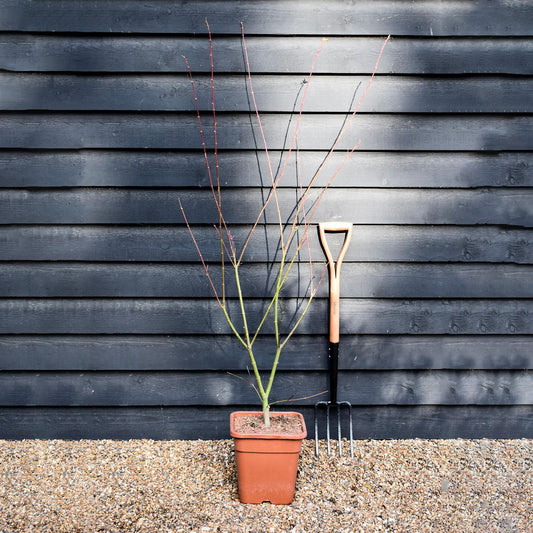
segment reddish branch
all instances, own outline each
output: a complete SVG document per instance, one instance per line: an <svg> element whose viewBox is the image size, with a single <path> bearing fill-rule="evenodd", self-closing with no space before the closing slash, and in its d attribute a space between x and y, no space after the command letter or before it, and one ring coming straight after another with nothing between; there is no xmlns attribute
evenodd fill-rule
<svg viewBox="0 0 533 533"><path fill-rule="evenodd" d="M215 102L213 44L210 28L206 20L210 49L211 106L213 118L214 152L216 170L214 180L211 170L194 80L189 63L185 60L192 88L204 157L211 191L219 219L216 228L220 244L222 279L221 297L217 290L181 203L179 205L189 232L215 297L233 333L248 352L256 381L254 388L261 399L265 421L268 426L269 398L281 351L298 327L309 308L326 270L324 267L317 285L313 286L312 262L309 244L309 231L319 204L333 180L360 143L356 142L321 190L309 213L304 204L309 197L319 176L358 112L372 83L389 37L384 41L368 83L357 105L345 123L327 154L305 189L300 176L298 136L307 94L318 57L327 39L323 40L314 56L309 75L306 81L293 135L277 178L274 174L264 130L255 96L243 24L241 22L241 35L245 60L247 77L253 108L259 129L267 161L271 184L269 194L263 203L239 253L235 249L234 242L223 215L218 156L217 126ZM241 286L239 269L246 249L268 205L273 198L279 226L280 256L273 295L254 333L249 330L244 297ZM297 312L296 321L282 338L281 327L284 313L279 308L281 291L305 243L307 245L310 267L310 287L306 303ZM293 212L287 223L290 229L288 235L284 235L284 223L279 202L277 190L294 147L296 151L299 197ZM272 311L276 346L274 358L266 386L259 373L253 350L255 341ZM243 329L236 326L228 311L226 298L225 255L229 260L233 268ZM289 258L288 253L294 241L295 251Z"/></svg>

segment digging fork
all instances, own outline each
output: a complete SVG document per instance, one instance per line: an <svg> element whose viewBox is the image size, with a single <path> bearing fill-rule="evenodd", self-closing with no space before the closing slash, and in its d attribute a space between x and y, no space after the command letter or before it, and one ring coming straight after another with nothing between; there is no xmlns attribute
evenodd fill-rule
<svg viewBox="0 0 533 533"><path fill-rule="evenodd" d="M350 403L346 401L338 402L337 397L338 364L340 333L340 274L341 266L352 236L353 224L342 222L326 222L318 224L319 239L327 259L329 274L329 298L330 302L329 317L329 350L328 354L329 366L329 401L322 401L315 404L314 420L315 432L315 455L319 457L318 434L318 420L320 408L324 408L326 415L326 430L328 457L331 453L330 440L330 426L331 410L337 411L337 431L339 456L342 457L341 414L341 409L346 406L349 416L350 447L351 457L353 457L353 428L352 407ZM334 260L327 243L326 232L335 233L345 233L345 237L336 262Z"/></svg>

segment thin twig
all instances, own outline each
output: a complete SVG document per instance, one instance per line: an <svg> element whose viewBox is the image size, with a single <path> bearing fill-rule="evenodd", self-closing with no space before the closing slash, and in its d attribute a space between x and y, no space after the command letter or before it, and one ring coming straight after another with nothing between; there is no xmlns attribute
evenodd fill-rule
<svg viewBox="0 0 533 533"><path fill-rule="evenodd" d="M296 398L293 397L295 394L287 399L283 400L272 401L270 405L274 405L276 404L293 402L298 401L305 400L317 397L325 394L328 393L328 389L319 393L312 395L304 397Z"/></svg>
<svg viewBox="0 0 533 533"><path fill-rule="evenodd" d="M312 179L308 185L304 195L310 190L333 153L358 112L373 82L385 47L391 37L390 34L385 40L381 48L370 78L362 95L356 107L343 127L322 163L320 165ZM360 145L360 140L349 152L334 174L336 176L355 149ZM292 234L295 226L294 221L290 234ZM297 213L301 208L301 204L297 207ZM331 178L327 184L331 183Z"/></svg>
<svg viewBox="0 0 533 533"><path fill-rule="evenodd" d="M265 136L257 104L255 97L248 54L244 32L244 23L241 21L241 37L243 45L243 49L245 58L246 69L254 111L258 122L264 150L266 156L269 173L273 194L275 200L276 208L280 230L280 238L283 239L282 218L278 198L276 192L276 186L267 142ZM245 242L244 249L246 246Z"/></svg>
<svg viewBox="0 0 533 533"><path fill-rule="evenodd" d="M231 376L241 380L243 381L253 388L253 389L259 398L261 400L262 400L261 396L259 392L255 386L252 379L248 380L243 377L228 371L226 373Z"/></svg>
<svg viewBox="0 0 533 533"><path fill-rule="evenodd" d="M222 301L225 302L226 298L225 267L224 250L225 246L222 234L223 221L222 206L222 201L220 185L218 154L217 125L215 101L214 78L214 70L213 47L212 36L207 19L204 20L207 28L208 34L210 53L210 71L211 93L211 102L213 118L214 153L215 159L215 170L217 194L218 200L217 205L219 216L220 251L221 263L221 271Z"/></svg>
<svg viewBox="0 0 533 533"><path fill-rule="evenodd" d="M292 140L285 160L276 180L274 180L270 164L269 165L271 175L272 185L270 192L262 207L244 244L238 261L240 264L245 250L265 210L273 196L277 199L277 187L284 174L285 169L293 147L298 134L301 119L309 85L310 85L312 74L319 54L323 46L327 39L323 39L314 57L312 65L305 87ZM266 148L266 141L255 99L253 99L253 103L257 118L261 135ZM246 57L247 57L247 50L244 36L244 32L242 29L242 39ZM283 232L281 229L280 234L283 249ZM267 149L266 149L267 161L269 158ZM251 76L248 77L251 81ZM279 214L279 206L278 211Z"/></svg>
<svg viewBox="0 0 533 533"><path fill-rule="evenodd" d="M195 238L187 218L180 199L178 197L178 203L184 219L188 230L198 254L204 269L205 274L210 284L213 291L215 297L219 305L223 308L225 307L219 298L217 291L208 270L208 267L204 260L203 255L201 251Z"/></svg>

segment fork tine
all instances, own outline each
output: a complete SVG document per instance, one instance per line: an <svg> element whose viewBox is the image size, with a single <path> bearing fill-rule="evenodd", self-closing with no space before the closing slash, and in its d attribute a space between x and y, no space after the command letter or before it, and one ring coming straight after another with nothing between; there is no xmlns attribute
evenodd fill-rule
<svg viewBox="0 0 533 533"><path fill-rule="evenodd" d="M337 422L338 444L338 451L339 457L342 457L342 443L341 416L341 404L337 402L336 406L337 410Z"/></svg>
<svg viewBox="0 0 533 533"><path fill-rule="evenodd" d="M315 439L315 453L316 457L319 457L319 418L321 418L321 413L324 412L324 417L327 421L328 417L328 413L329 405L327 401L320 401L315 404L314 409L315 417L314 421Z"/></svg>
<svg viewBox="0 0 533 533"><path fill-rule="evenodd" d="M330 441L330 407L332 406L328 403L326 407L327 407L326 412L326 426L327 444L328 458L331 454Z"/></svg>
<svg viewBox="0 0 533 533"><path fill-rule="evenodd" d="M346 401L332 403L324 401L315 403L314 410L315 417L314 421L315 453L316 457L319 457L319 420L321 412L321 407L324 407L325 412L326 430L326 439L328 456L331 456L331 436L332 409L336 409L337 429L338 453L339 457L343 457L342 440L342 415L343 407L346 407L348 414L350 449L350 456L354 458L353 429L353 411L351 403Z"/></svg>
<svg viewBox="0 0 533 533"><path fill-rule="evenodd" d="M353 436L353 424L352 405L348 402L347 402L349 410L349 423L350 443L350 453L352 459L354 457Z"/></svg>
<svg viewBox="0 0 533 533"><path fill-rule="evenodd" d="M315 404L314 409L314 423L315 445L315 456L318 457L319 455L319 447L318 440L319 442L318 427L318 420L319 408L320 402Z"/></svg>
<svg viewBox="0 0 533 533"><path fill-rule="evenodd" d="M342 405L346 406L348 411L349 430L350 448L350 455L353 459L354 455L353 446L353 420L352 407L351 403L347 401L342 401L344 402L339 402L339 406Z"/></svg>

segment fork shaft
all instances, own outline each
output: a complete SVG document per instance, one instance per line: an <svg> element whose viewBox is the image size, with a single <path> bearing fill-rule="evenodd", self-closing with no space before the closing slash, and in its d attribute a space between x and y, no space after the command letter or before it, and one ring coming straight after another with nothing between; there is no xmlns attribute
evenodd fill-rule
<svg viewBox="0 0 533 533"><path fill-rule="evenodd" d="M329 362L329 396L330 402L334 404L337 403L338 370L339 350L339 344L337 341L336 343L330 342L329 345L329 356L328 354Z"/></svg>

